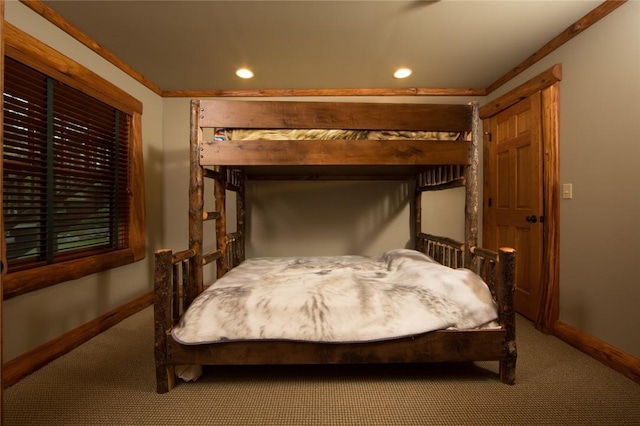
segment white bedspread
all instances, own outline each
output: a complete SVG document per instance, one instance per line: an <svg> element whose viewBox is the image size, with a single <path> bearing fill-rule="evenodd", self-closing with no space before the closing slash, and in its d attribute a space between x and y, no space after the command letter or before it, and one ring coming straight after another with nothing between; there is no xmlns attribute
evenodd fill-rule
<svg viewBox="0 0 640 426"><path fill-rule="evenodd" d="M197 297L172 332L175 339L184 344L195 344L237 340L272 339L330 342L350 342L389 339L449 328L466 329L479 327L497 318L497 309L486 284L476 275L465 269L454 270L440 265L424 254L413 250L399 249L387 252L378 257L356 256L280 258L258 258L247 260L229 272Z"/></svg>

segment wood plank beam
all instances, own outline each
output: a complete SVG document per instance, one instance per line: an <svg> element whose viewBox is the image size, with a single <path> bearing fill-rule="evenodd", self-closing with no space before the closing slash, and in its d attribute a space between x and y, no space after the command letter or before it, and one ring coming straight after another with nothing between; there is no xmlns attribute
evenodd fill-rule
<svg viewBox="0 0 640 426"><path fill-rule="evenodd" d="M205 166L212 165L252 166L265 165L371 165L468 164L469 141L444 141L398 140L391 144L382 141L360 140L356 141L348 140L307 141L303 140L240 140L238 141L207 141L202 144L200 154L200 164Z"/></svg>
<svg viewBox="0 0 640 426"><path fill-rule="evenodd" d="M410 131L414 130L443 131L450 132L471 130L472 109L471 105L450 104L413 104L391 103L333 102L243 101L223 100L199 100L199 128L219 127L249 129L321 129Z"/></svg>

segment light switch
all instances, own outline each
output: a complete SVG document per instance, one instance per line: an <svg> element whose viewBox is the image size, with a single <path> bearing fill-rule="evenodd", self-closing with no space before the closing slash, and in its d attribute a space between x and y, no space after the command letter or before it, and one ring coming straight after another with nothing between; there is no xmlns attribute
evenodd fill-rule
<svg viewBox="0 0 640 426"><path fill-rule="evenodd" d="M565 199L572 199L572 184L570 183L566 183L568 184L563 184L562 189L562 198Z"/></svg>

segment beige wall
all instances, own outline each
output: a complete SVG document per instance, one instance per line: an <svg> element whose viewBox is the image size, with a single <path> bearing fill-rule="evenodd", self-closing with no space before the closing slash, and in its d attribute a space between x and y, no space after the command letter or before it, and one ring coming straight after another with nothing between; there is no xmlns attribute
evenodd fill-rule
<svg viewBox="0 0 640 426"><path fill-rule="evenodd" d="M144 149L147 220L147 257L142 261L123 267L96 274L7 300L3 306L3 344L4 362L8 361L44 343L152 290L152 253L163 238L162 213L162 136L162 98L155 94L79 43L19 2L11 1L6 3L5 17L7 21L90 69L140 100L143 104L142 132Z"/></svg>
<svg viewBox="0 0 640 426"><path fill-rule="evenodd" d="M640 252L640 227L635 223L640 214L640 198L636 184L640 179L640 144L633 127L640 113L640 12L639 2L629 2L480 103L491 100L558 62L563 64L564 79L561 83L561 180L574 185L574 199L561 201L561 245L560 320L640 358L640 341L634 328L640 321L640 312L635 305L640 298L640 264L633 255ZM6 361L150 290L152 251L163 246L177 250L187 248L189 99L159 98L18 2L7 2L7 20L88 67L144 102L143 129L147 205L148 255L144 261L6 301L4 308L4 344ZM306 193L301 182L271 183L252 184L249 255L374 253L406 245L409 238L407 189L401 183L316 182L314 194ZM459 238L463 235L462 194L460 190L437 192L424 199L424 231ZM464 98L372 98L360 99L316 99L312 100L460 103L472 100ZM340 197L331 202L334 193Z"/></svg>
<svg viewBox="0 0 640 426"><path fill-rule="evenodd" d="M549 56L495 94L491 98L499 95L556 63L562 63L563 78L560 84L560 164L561 183L573 183L573 199L560 201L560 321L608 343L636 357L640 357L640 340L637 328L640 323L640 262L637 257L640 252L640 188L640 140L638 136L638 125L640 117L640 2L631 1L624 5Z"/></svg>

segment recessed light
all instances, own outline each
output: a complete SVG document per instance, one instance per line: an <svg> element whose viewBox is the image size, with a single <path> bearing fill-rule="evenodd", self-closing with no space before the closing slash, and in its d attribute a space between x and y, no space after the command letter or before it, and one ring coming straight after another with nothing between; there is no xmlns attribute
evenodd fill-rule
<svg viewBox="0 0 640 426"><path fill-rule="evenodd" d="M394 72L393 76L398 79L401 79L409 77L412 73L412 70L408 68L400 68Z"/></svg>
<svg viewBox="0 0 640 426"><path fill-rule="evenodd" d="M254 75L254 73L250 70L245 68L241 68L236 71L236 75L241 78L245 79L249 79L253 77Z"/></svg>

